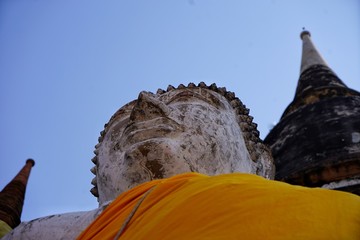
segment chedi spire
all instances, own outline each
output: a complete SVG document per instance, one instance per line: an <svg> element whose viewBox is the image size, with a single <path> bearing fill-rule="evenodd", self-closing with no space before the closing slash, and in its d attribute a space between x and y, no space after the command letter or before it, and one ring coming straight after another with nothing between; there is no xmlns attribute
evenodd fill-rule
<svg viewBox="0 0 360 240"><path fill-rule="evenodd" d="M300 76L295 95L293 100L285 110L279 122L270 132L264 141L271 148L276 167L276 174L275 178L289 183L311 187L327 187L356 193L360 195L360 93L347 87L329 67L316 49L311 39L309 31L302 31L301 36L303 44Z"/></svg>
<svg viewBox="0 0 360 240"><path fill-rule="evenodd" d="M299 78L293 102L288 107L284 112L282 118L291 113L300 107L306 105L313 103L317 101L324 96L333 95L343 95L354 90L349 89L328 65L316 48L311 39L311 34L307 31L303 31L300 36L302 40L302 55L300 71L300 78Z"/></svg>
<svg viewBox="0 0 360 240"><path fill-rule="evenodd" d="M328 66L327 64L321 55L316 48L311 39L311 35L309 31L303 30L305 31L301 32L300 36L302 40L302 55L300 73L301 73L311 66L314 65L319 65Z"/></svg>
<svg viewBox="0 0 360 240"><path fill-rule="evenodd" d="M35 161L29 158L23 168L19 172L4 188L0 193L0 220L4 222L12 228L16 227L20 224L21 220L20 221L23 206L26 188L31 169L35 165Z"/></svg>

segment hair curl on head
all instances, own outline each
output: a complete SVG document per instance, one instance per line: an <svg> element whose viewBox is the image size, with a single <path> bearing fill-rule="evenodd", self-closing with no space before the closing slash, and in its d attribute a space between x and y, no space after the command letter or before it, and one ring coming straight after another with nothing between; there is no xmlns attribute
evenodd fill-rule
<svg viewBox="0 0 360 240"><path fill-rule="evenodd" d="M160 95L170 91L178 89L195 88L202 88L214 91L223 96L227 99L235 111L238 116L238 122L244 138L245 144L249 153L251 157L252 161L257 162L259 158L265 151L269 152L268 148L265 146L259 136L259 132L257 129L257 124L253 122L253 117L249 115L249 109L242 103L240 99L236 97L234 92L227 91L225 87L217 87L215 83L208 86L203 82L200 82L197 86L193 83L189 83L188 86L181 84L176 88L171 85L168 86L166 90L160 89L157 90L156 94ZM90 183L95 186L89 191L96 197L99 197L97 186L97 177L96 179L98 160L97 156L98 154L98 149L104 137L107 132L108 128L113 121L124 112L124 107L125 107L131 104L136 100L130 102L120 109L110 118L109 122L104 125L104 130L100 132L100 136L94 150L95 155L92 159L92 162L96 165L90 171L96 176Z"/></svg>

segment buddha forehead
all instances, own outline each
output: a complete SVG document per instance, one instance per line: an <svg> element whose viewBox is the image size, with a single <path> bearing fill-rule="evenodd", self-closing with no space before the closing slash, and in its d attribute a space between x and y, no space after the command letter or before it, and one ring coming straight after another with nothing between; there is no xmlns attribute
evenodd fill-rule
<svg viewBox="0 0 360 240"><path fill-rule="evenodd" d="M133 110L139 103L144 102L148 103L144 108L160 108L164 105L169 106L175 106L184 105L197 107L202 106L211 106L219 110L223 110L232 111L234 110L226 98L215 91L198 87L193 88L175 89L167 92L154 94L149 92L144 91L140 93L138 99L132 101L128 103L119 109L113 116L110 120L107 126L122 119L125 119L129 117ZM167 113L166 111L174 111L174 108L164 109L163 115Z"/></svg>

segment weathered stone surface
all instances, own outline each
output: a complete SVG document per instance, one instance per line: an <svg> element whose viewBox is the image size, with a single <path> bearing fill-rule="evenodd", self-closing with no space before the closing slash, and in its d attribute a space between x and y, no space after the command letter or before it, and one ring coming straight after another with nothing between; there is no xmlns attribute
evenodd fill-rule
<svg viewBox="0 0 360 240"><path fill-rule="evenodd" d="M104 131L103 138L97 149L97 191L91 190L97 194L100 204L113 199L122 192L144 182L167 177L186 172L198 172L213 175L235 172L241 172L254 173L271 179L274 171L270 154L261 142L256 126L248 115L248 111L233 92L227 92L225 88L219 88L214 84L209 87L203 84L189 84L187 88L182 87L178 89L171 87L165 92L160 91L156 94L141 92L137 100L126 105L122 108L111 118Z"/></svg>
<svg viewBox="0 0 360 240"><path fill-rule="evenodd" d="M360 174L360 142L353 140L353 135L360 132L360 96L354 96L350 97L335 97L315 103L304 106L281 120L267 136L265 142L271 147L276 166L276 179L283 180L290 183L308 186L320 186L326 183L343 179L351 176L355 174Z"/></svg>
<svg viewBox="0 0 360 240"><path fill-rule="evenodd" d="M286 109L280 121L270 132L264 141L271 148L276 167L276 179L290 183L313 187L318 187L348 179L360 179L360 136L360 100L360 93L349 88L341 81L331 69L324 65L316 64L303 69L299 80L294 100ZM358 192L356 185L344 187L338 189Z"/></svg>
<svg viewBox="0 0 360 240"><path fill-rule="evenodd" d="M7 235L2 238L2 240L15 239L37 240L42 239L76 239L77 236L106 208L102 207L91 211L85 212L80 212L60 214L53 215L37 219L27 222L22 222L17 228Z"/></svg>
<svg viewBox="0 0 360 240"><path fill-rule="evenodd" d="M321 65L313 65L301 74L297 87L294 99L290 105L286 109L283 114L281 118L283 118L287 115L295 111L302 106L303 106L317 102L327 98L345 96L357 96L358 92L347 87L336 75L331 69L325 66Z"/></svg>

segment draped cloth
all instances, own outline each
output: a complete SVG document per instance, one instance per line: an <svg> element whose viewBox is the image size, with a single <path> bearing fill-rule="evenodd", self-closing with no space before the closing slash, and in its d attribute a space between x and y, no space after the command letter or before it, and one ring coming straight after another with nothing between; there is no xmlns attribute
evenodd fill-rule
<svg viewBox="0 0 360 240"><path fill-rule="evenodd" d="M0 238L1 238L7 234L12 231L12 228L5 222L1 220L0 221Z"/></svg>
<svg viewBox="0 0 360 240"><path fill-rule="evenodd" d="M122 230L118 239L283 239L360 239L360 196L349 193L318 188L308 188L266 179L255 175L247 174L229 174L214 176L210 176L194 173L188 173L179 175L166 179L156 180L142 184L122 194L110 204L96 220L82 232L78 239L112 239Z"/></svg>

